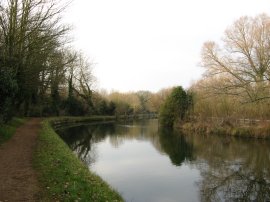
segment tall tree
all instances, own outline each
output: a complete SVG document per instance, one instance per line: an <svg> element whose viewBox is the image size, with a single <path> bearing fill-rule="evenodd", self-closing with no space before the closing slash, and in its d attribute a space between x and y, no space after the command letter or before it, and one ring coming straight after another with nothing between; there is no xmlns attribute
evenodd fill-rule
<svg viewBox="0 0 270 202"><path fill-rule="evenodd" d="M263 14L256 17L242 17L238 20L230 27L225 31L225 35L223 39L223 46L221 47L214 42L206 42L203 47L202 52L202 66L206 68L206 78L211 78L211 82L205 87L209 88L212 93L217 94L223 94L235 96L241 98L242 102L256 102L261 100L270 99L270 93L269 89L270 73L270 17L265 14Z"/></svg>
<svg viewBox="0 0 270 202"><path fill-rule="evenodd" d="M24 111L26 115L30 104L36 101L40 93L43 94L47 90L43 87L54 87L50 79L55 78L51 74L56 72L54 68L52 71L52 64L57 64L61 66L54 66L57 70L64 64L55 63L56 60L60 61L62 57L61 52L69 28L60 23L61 13L64 7L57 4L59 2L52 0L47 0L43 1L39 0L3 0L0 5L0 45L1 51L0 55L1 67L1 72L5 72L5 79L13 82L10 88L14 89L14 90L12 95L5 94L2 100L10 100L11 103L19 108L23 103L25 107Z"/></svg>

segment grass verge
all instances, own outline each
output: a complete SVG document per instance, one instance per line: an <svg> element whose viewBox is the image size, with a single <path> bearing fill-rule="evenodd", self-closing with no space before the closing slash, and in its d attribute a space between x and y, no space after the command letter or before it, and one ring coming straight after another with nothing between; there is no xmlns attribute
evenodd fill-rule
<svg viewBox="0 0 270 202"><path fill-rule="evenodd" d="M20 118L14 118L6 124L0 125L0 145L10 139L16 131L16 129L20 126L25 123L26 119Z"/></svg>
<svg viewBox="0 0 270 202"><path fill-rule="evenodd" d="M48 120L48 119L42 122L42 129L38 138L38 148L35 154L34 160L36 168L40 174L40 181L44 188L41 198L42 201L96 201L100 202L113 201L123 201L120 195L98 176L94 174L79 160L62 140L54 131L51 125L54 121L59 122L60 119ZM67 122L69 118L63 118ZM75 118L77 122L79 119Z"/></svg>

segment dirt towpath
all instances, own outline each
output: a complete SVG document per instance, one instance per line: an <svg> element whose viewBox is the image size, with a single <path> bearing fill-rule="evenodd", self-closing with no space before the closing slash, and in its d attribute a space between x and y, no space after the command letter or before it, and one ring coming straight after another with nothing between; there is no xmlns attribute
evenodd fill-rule
<svg viewBox="0 0 270 202"><path fill-rule="evenodd" d="M40 125L41 119L34 118L28 121L23 126L19 127L13 137L7 142L0 146L0 202L31 201L38 201L39 186L37 178L37 174L33 167L32 161L35 148L37 144L37 136L41 126Z"/></svg>

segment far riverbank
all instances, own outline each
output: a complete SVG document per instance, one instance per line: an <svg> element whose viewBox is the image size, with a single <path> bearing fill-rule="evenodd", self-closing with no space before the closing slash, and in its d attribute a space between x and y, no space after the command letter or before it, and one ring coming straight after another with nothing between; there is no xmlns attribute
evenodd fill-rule
<svg viewBox="0 0 270 202"><path fill-rule="evenodd" d="M186 122L180 126L178 125L184 133L193 133L201 135L225 135L239 137L243 137L263 139L270 139L270 122L266 120L239 119L235 120L231 119L211 118L212 119L207 119L196 121L192 121Z"/></svg>

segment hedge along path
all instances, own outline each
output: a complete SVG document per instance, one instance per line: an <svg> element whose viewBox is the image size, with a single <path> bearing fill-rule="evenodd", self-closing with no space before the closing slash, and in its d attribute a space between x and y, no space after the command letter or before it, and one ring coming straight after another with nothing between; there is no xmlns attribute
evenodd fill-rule
<svg viewBox="0 0 270 202"><path fill-rule="evenodd" d="M0 202L27 201L38 201L38 196L40 189L38 181L38 176L37 172L33 169L33 155L35 151L37 143L37 138L39 131L41 128L41 119L35 118L28 121L17 129L13 137L7 142L0 146Z"/></svg>

